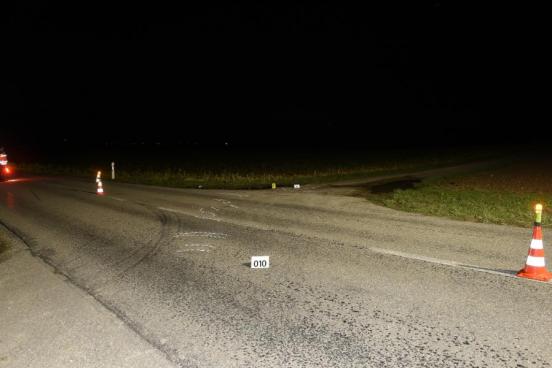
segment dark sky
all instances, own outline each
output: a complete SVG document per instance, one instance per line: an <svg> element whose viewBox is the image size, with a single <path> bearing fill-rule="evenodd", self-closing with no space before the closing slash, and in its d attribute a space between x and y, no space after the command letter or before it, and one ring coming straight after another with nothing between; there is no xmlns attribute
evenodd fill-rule
<svg viewBox="0 0 552 368"><path fill-rule="evenodd" d="M14 5L2 13L2 31L6 41L3 54L9 65L2 77L0 143L5 145L68 141L85 143L101 141L123 142L144 141L250 144L384 144L388 142L422 145L437 141L465 142L518 140L520 127L508 127L507 122L527 121L539 97L530 83L538 74L531 66L533 46L529 31L513 18L503 17L497 9L487 9L464 2L425 1L383 2L359 6L337 5L332 2L243 2L183 2L187 5L154 5L100 6L93 2L58 5L49 1Z"/></svg>

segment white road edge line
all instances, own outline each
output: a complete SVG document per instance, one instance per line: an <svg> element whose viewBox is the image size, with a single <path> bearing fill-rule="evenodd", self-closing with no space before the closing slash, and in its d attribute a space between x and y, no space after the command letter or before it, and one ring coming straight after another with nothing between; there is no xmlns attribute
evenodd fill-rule
<svg viewBox="0 0 552 368"><path fill-rule="evenodd" d="M474 271L492 274L502 276L518 279L520 279L537 282L543 284L547 284L552 285L552 282L545 282L524 278L517 277L514 272L510 273L493 270L474 265L465 264L453 261L445 260L424 256L402 252L398 251L372 247L369 250L376 253L395 256L403 258L416 260L431 263L447 266L458 268L466 269Z"/></svg>

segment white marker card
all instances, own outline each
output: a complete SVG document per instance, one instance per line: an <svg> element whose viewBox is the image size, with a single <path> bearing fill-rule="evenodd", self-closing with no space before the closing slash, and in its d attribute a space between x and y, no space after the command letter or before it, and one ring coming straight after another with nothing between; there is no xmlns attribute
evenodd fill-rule
<svg viewBox="0 0 552 368"><path fill-rule="evenodd" d="M294 189L300 189L300 184L294 184Z"/></svg>
<svg viewBox="0 0 552 368"><path fill-rule="evenodd" d="M269 260L269 256L252 256L251 259L251 268L254 269L265 268L269 268L270 264Z"/></svg>

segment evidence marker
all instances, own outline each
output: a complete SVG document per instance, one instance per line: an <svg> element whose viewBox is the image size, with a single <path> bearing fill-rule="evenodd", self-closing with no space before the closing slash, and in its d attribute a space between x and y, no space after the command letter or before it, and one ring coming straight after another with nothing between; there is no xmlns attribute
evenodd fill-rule
<svg viewBox="0 0 552 368"><path fill-rule="evenodd" d="M251 269L261 269L268 268L270 267L269 256L252 256L251 259Z"/></svg>

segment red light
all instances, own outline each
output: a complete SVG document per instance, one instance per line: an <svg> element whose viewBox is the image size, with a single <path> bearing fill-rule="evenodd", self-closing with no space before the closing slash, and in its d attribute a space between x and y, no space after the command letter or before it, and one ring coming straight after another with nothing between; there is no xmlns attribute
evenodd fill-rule
<svg viewBox="0 0 552 368"><path fill-rule="evenodd" d="M10 174L11 173L11 169L9 167L5 167L4 170L4 171L6 174Z"/></svg>

